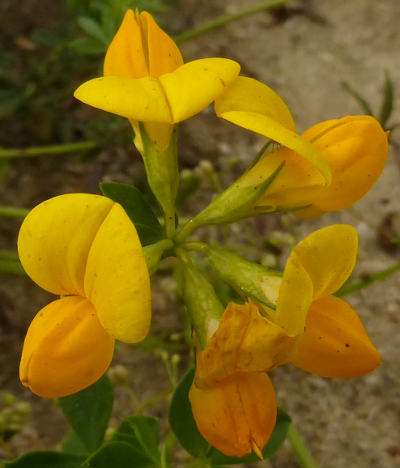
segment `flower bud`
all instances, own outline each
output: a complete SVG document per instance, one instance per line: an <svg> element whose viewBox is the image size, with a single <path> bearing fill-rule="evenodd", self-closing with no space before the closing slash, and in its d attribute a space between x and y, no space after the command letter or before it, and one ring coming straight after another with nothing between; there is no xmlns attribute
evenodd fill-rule
<svg viewBox="0 0 400 468"><path fill-rule="evenodd" d="M244 457L254 451L262 459L261 451L269 439L275 426L277 410L275 393L269 377L263 373L238 372L230 376L214 387L203 389L193 384L189 393L189 397L192 407L193 415L199 430L205 439L213 446L228 456Z"/></svg>

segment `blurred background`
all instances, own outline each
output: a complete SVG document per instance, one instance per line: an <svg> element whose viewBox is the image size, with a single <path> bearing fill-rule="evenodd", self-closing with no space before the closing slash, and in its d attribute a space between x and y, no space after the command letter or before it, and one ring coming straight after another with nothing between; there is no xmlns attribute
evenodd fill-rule
<svg viewBox="0 0 400 468"><path fill-rule="evenodd" d="M360 231L360 251L354 282L369 286L345 297L358 312L369 335L382 355L382 365L373 374L347 381L321 379L287 365L272 372L272 377L281 406L291 415L321 468L400 467L400 300L399 289L400 247L400 128L399 84L400 80L400 3L396 0L295 0L237 18L239 12L250 10L257 0L135 0L0 0L0 418L0 460L16 456L29 450L55 448L66 432L66 425L55 403L37 398L19 384L18 365L24 334L35 313L49 302L49 296L23 275L15 255L17 233L25 211L51 196L72 192L99 193L98 184L102 181L133 183L147 192L142 163L132 144L132 130L126 120L86 106L72 98L73 90L85 80L101 75L104 54L128 7L150 11L169 34L176 37L186 60L220 55L241 63L243 74L265 82L281 95L291 109L300 132L319 121L365 112L374 114L390 132L391 147L387 167L373 189L355 207L311 221L302 221L290 215L263 217L245 221L225 229L204 228L199 235L233 246L248 258L274 268L283 267L289 249L312 230L334 223L350 223ZM160 397L153 405L147 401L165 390L185 371L191 352L184 338L179 291L168 275L162 272L153 283L153 320L151 336L141 345L118 347L111 376L117 384L112 425L116 426L128 414L144 403L149 414L163 418L166 429L166 400ZM245 169L263 143L262 138L216 118L211 108L179 126L179 163L183 173L178 205L183 216L198 213L217 192L231 184ZM299 466L286 444L275 456L257 466L282 468ZM221 17L220 25L201 27ZM230 293L217 284L221 298ZM184 461L186 456L183 450L176 456Z"/></svg>

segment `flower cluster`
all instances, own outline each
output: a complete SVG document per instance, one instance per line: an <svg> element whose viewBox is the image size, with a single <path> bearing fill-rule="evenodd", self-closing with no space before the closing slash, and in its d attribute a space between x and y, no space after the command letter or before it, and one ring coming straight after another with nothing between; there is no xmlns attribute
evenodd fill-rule
<svg viewBox="0 0 400 468"><path fill-rule="evenodd" d="M267 373L278 366L290 363L308 372L331 378L349 378L371 372L380 362L380 357L352 307L334 294L350 276L356 261L358 238L354 228L347 225L334 225L315 232L304 239L291 252L283 273L273 272L220 247L190 242L188 236L197 226L230 223L247 217L289 211L302 218L311 218L352 205L370 189L383 170L388 150L387 136L376 119L369 116L349 116L316 124L301 135L297 133L293 117L283 100L268 86L256 80L239 75L240 64L224 58L207 58L184 63L179 49L148 13L129 10L107 51L104 64L104 76L89 80L76 90L75 97L84 103L129 119L135 134L134 142L143 159L149 184L164 213L164 237L143 250L134 224L120 204L104 196L84 194L62 195L41 203L24 220L18 240L19 255L25 271L42 288L61 297L42 309L32 321L25 340L20 367L21 382L38 395L51 398L69 395L88 387L103 375L112 360L115 339L130 344L142 340L149 331L151 313L149 272L156 272L161 257L172 255L180 259L184 273L184 298L193 328L197 351L195 376L189 396L198 429L207 441L225 454L240 457L255 451L262 459L262 450L274 429L277 411L275 392ZM270 139L275 144L272 150L266 149L241 177L217 197L200 213L176 231L175 200L179 182L175 125L207 108L212 102L218 117ZM239 292L243 303L230 302L224 310L211 285L191 261L190 250L200 251L220 278Z"/></svg>

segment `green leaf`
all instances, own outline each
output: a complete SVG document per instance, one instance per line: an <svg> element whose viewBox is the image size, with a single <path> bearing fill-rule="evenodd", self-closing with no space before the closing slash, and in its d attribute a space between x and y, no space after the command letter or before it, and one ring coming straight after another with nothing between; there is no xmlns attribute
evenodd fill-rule
<svg viewBox="0 0 400 468"><path fill-rule="evenodd" d="M187 372L178 385L174 393L169 410L169 420L170 426L182 446L192 455L196 457L205 457L210 446L206 440L202 436L198 430L194 419L188 395L194 376L194 368Z"/></svg>
<svg viewBox="0 0 400 468"><path fill-rule="evenodd" d="M106 48L103 43L97 40L90 37L83 38L78 38L70 42L69 47L75 52L82 55L99 55L104 53Z"/></svg>
<svg viewBox="0 0 400 468"><path fill-rule="evenodd" d="M137 448L126 442L112 441L103 446L85 462L84 467L99 468L108 468L112 467L121 468L154 468L156 465L147 456L143 451L137 449Z"/></svg>
<svg viewBox="0 0 400 468"><path fill-rule="evenodd" d="M102 182L100 186L101 191L104 195L121 204L132 221L134 223L143 246L154 243L162 238L161 227L149 204L145 199L143 195L137 188L132 185L110 182Z"/></svg>
<svg viewBox="0 0 400 468"><path fill-rule="evenodd" d="M98 448L103 441L106 428L111 414L113 403L113 388L109 379L105 375L91 386L81 392L65 397L59 399L59 401L65 416L80 439L85 446L90 452Z"/></svg>
<svg viewBox="0 0 400 468"><path fill-rule="evenodd" d="M89 452L81 440L73 430L70 430L67 435L62 444L62 451L71 454L79 455L84 456L88 456Z"/></svg>
<svg viewBox="0 0 400 468"><path fill-rule="evenodd" d="M188 397L188 393L194 377L194 371L192 368L183 378L179 384L175 392L171 403L169 417L170 425L176 436L183 447L191 454L196 457L207 458L211 463L216 465L229 464L244 464L257 462L260 459L254 454L241 458L227 456L208 444L197 429ZM269 441L262 451L264 458L269 458L278 450L285 440L288 432L291 421L290 417L282 410L278 408L277 420L275 428Z"/></svg>
<svg viewBox="0 0 400 468"><path fill-rule="evenodd" d="M113 437L112 441L124 442L128 443L139 452L142 452L145 457L153 462L154 466L160 466L161 455L158 448L160 439L160 425L158 419L146 416L130 416L123 421Z"/></svg>
<svg viewBox="0 0 400 468"><path fill-rule="evenodd" d="M379 120L383 128L384 128L393 111L394 93L394 88L392 80L391 80L389 72L386 69L385 74L385 84L383 101L381 107Z"/></svg>
<svg viewBox="0 0 400 468"><path fill-rule="evenodd" d="M80 468L85 458L81 456L77 455L51 451L38 451L36 452L32 452L25 454L13 461L4 463L6 468Z"/></svg>

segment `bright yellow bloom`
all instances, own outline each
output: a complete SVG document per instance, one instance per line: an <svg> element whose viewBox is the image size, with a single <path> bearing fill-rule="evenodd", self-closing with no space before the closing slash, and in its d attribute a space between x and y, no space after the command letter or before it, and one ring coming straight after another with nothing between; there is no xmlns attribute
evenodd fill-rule
<svg viewBox="0 0 400 468"><path fill-rule="evenodd" d="M81 85L75 92L74 96L83 102L97 108L128 118L137 131L138 122L145 122L146 130L154 142L166 146L174 124L191 117L205 108L219 96L236 78L240 69L240 65L230 59L218 58L201 59L184 64L178 48L171 38L157 26L152 17L146 12L139 13L128 10L120 27L107 52L104 65L104 77L91 80Z"/></svg>
<svg viewBox="0 0 400 468"><path fill-rule="evenodd" d="M314 125L301 136L310 143L323 155L331 170L332 182L329 186L325 186L323 178L311 164L294 151L284 147L279 148L264 156L243 178L242 183L250 185L259 181L260 175L265 179L285 160L285 165L277 177L268 188L265 194L257 203L257 209L264 211L312 205L307 209L293 212L298 216L308 218L318 216L326 212L343 209L355 203L369 191L382 172L388 153L388 142L386 134L377 120L369 116L348 116L341 119L327 121Z"/></svg>
<svg viewBox="0 0 400 468"><path fill-rule="evenodd" d="M217 385L209 388L202 388L193 383L189 395L193 413L198 429L209 443L227 455L232 456L242 457L254 451L262 459L261 451L269 439L275 426L277 411L275 392L268 376L264 373L237 372L232 374Z"/></svg>
<svg viewBox="0 0 400 468"><path fill-rule="evenodd" d="M141 245L134 226L121 206L106 197L88 194L69 194L53 198L42 203L31 211L22 224L18 240L19 255L25 271L41 288L62 297L43 308L36 316L29 327L24 344L20 367L20 377L23 384L39 395L45 397L59 397L74 393L90 385L100 378L111 362L114 346L114 339L130 343L142 340L148 332L151 316L151 302L149 277Z"/></svg>
<svg viewBox="0 0 400 468"><path fill-rule="evenodd" d="M196 380L200 386L211 386L233 372L242 371L268 371L279 365L290 362L302 369L324 377L342 378L359 376L372 371L380 362L379 354L369 339L356 313L347 302L332 295L339 289L354 269L358 243L356 230L348 225L334 225L314 232L298 244L292 251L280 282L277 276L272 277L276 301L276 310L250 303L243 305L229 304L218 328L199 357ZM269 286L265 285L271 298Z"/></svg>
<svg viewBox="0 0 400 468"><path fill-rule="evenodd" d="M284 161L285 165L260 199L256 203L255 209L261 212L279 211L311 205L306 210L294 211L297 216L308 218L317 216L326 212L345 208L353 204L368 192L382 172L388 153L388 139L379 122L371 116L349 116L339 119L322 122L310 128L301 136L295 132L295 126L289 110L280 98L267 86L251 78L239 77L229 89L215 101L215 109L218 116L238 125L267 137L279 143L283 146L268 153L236 183L241 187L258 186L268 179Z"/></svg>
<svg viewBox="0 0 400 468"><path fill-rule="evenodd" d="M250 414L241 410L239 404L229 403L231 398L240 401L241 391L231 390L246 375L246 395L252 395L249 400L260 398L260 412L262 418L276 402L271 393L265 392L264 400L259 396L260 386L253 380L280 365L291 363L304 370L323 377L338 378L356 377L372 371L381 363L379 353L369 339L356 313L349 304L332 294L339 289L354 269L358 242L356 229L348 225L334 225L314 232L295 247L290 255L282 278L272 276L270 285L267 278L262 283L267 295L276 305L276 309L251 303L240 305L232 303L228 305L217 330L197 357L196 372L191 392L194 417L203 436L213 445L227 454L239 454L236 430L243 425L246 434L252 433L252 421L241 414ZM270 436L270 424L265 423L267 435L262 445L257 439L257 447L262 449ZM252 452L250 436L243 437L247 444L241 455ZM255 434L259 429L258 421L254 419ZM214 422L214 417L222 421L219 426ZM220 425L222 433L219 438Z"/></svg>

